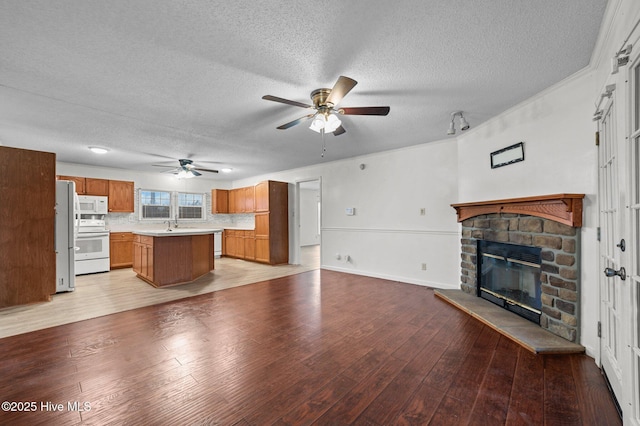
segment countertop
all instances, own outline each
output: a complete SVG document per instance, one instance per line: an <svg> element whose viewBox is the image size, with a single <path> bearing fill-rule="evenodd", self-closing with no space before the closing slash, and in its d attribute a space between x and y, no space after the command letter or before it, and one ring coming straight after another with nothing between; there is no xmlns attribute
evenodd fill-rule
<svg viewBox="0 0 640 426"><path fill-rule="evenodd" d="M222 232L222 229L209 229L187 228L175 228L170 230L165 229L163 230L139 230L133 231L134 234L157 237L175 236L198 235L212 234L218 232Z"/></svg>

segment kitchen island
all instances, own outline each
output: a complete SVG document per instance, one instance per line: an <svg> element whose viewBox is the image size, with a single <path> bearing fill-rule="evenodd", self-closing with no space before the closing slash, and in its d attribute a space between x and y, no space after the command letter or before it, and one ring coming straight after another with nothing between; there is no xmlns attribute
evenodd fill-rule
<svg viewBox="0 0 640 426"><path fill-rule="evenodd" d="M134 231L133 252L133 269L139 278L156 287L172 286L187 283L193 281L214 269L214 249L213 234L220 230L212 229L184 229Z"/></svg>

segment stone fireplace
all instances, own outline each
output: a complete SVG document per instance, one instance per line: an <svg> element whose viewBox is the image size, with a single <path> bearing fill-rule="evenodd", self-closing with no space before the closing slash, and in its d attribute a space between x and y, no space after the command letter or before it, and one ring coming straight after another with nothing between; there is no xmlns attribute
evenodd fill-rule
<svg viewBox="0 0 640 426"><path fill-rule="evenodd" d="M498 246L504 242L507 248L520 246L539 256L539 269L534 269L532 259L525 259L524 269L518 260L508 262L502 250L495 253L492 261L490 256L483 256L487 265L493 267L505 263L509 272L491 272L492 280L502 283L491 285L509 292L505 298L511 301L491 300L512 311L517 311L518 297L512 296L518 292L527 293L525 300L530 301L537 298L540 305L526 308L524 317L538 323L543 328L574 343L579 341L579 240L578 228L582 227L582 199L585 194L558 194L546 196L457 204L453 205L458 214L458 219L462 224L461 251L461 288L464 292L481 296L479 281L489 279L486 275L479 277L478 250L479 246ZM501 299L500 294L490 290L488 299L495 297ZM530 273L513 272L529 269ZM538 278L538 291L533 285ZM532 311L538 315L530 315Z"/></svg>

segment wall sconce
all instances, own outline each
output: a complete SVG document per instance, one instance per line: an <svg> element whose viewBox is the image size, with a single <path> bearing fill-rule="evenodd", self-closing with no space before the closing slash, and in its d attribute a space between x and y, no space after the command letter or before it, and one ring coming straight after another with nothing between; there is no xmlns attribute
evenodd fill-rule
<svg viewBox="0 0 640 426"><path fill-rule="evenodd" d="M461 111L456 111L452 113L451 114L451 119L448 131L447 130L447 135L454 135L456 131L455 128L455 122L454 124L455 117L459 115L459 125L461 130L464 131L469 129L470 127L469 123L466 120L463 116L463 112Z"/></svg>

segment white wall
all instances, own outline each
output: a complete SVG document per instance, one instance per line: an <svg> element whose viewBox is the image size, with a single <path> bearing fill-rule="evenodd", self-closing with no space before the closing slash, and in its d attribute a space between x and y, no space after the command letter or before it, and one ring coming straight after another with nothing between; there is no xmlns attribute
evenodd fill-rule
<svg viewBox="0 0 640 426"><path fill-rule="evenodd" d="M266 175L234 182L234 186L240 187L268 179L290 182L322 178L322 267L330 269L424 285L447 288L459 288L459 230L454 209L449 205L457 200L457 148L454 139L438 142ZM355 216L347 216L344 210L349 207L355 208ZM425 208L426 215L420 216L420 208ZM427 271L421 269L422 263L427 263ZM345 261L346 254L352 259L349 263ZM364 170L360 170L359 164L365 164ZM342 259L336 259L336 254L340 254Z"/></svg>
<svg viewBox="0 0 640 426"><path fill-rule="evenodd" d="M300 224L300 246L307 246L320 244L320 236L318 232L319 219L318 214L318 204L320 200L320 195L319 190L311 189L304 189L300 188L300 210L299 214Z"/></svg>

